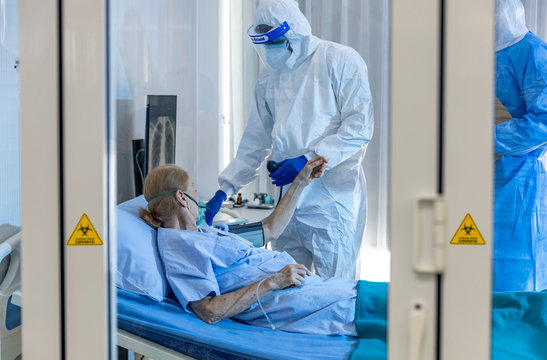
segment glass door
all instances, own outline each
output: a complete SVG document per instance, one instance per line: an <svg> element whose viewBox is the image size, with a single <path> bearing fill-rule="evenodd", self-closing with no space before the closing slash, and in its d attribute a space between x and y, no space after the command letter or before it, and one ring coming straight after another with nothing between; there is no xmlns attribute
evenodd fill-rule
<svg viewBox="0 0 547 360"><path fill-rule="evenodd" d="M494 161L494 227L492 317L492 358L543 358L546 350L544 344L533 339L545 337L547 323L544 318L547 301L547 190L545 163L547 144L546 85L547 69L546 20L547 10L545 2L533 0L499 0L495 2L496 37L494 53L496 61L494 77L495 81Z"/></svg>
<svg viewBox="0 0 547 360"><path fill-rule="evenodd" d="M493 141L491 122L493 115L493 85L492 80L494 59L491 52L494 37L493 8L492 2L477 3L472 1L460 1L456 3L446 1L444 11L444 70L443 133L444 159L443 184L446 203L446 218L445 239L446 253L445 268L442 278L440 321L440 355L444 359L481 358L488 359L490 355L491 297L491 265L492 251L495 241L492 230L493 172L491 152Z"/></svg>
<svg viewBox="0 0 547 360"><path fill-rule="evenodd" d="M350 306L343 309L344 316L354 318L355 278L375 282L389 282L390 245L387 233L389 124L389 2L372 0L328 2L302 0L285 2L300 13L287 20L302 39L293 36L294 69L283 73L283 83L278 89L268 85L268 105L278 116L277 123L297 124L294 132L278 126L263 133L253 128L268 120L267 115L257 119L257 91L271 74L256 52L247 31L254 23L259 1L228 1L166 0L153 3L133 0L109 2L109 116L116 129L116 163L117 266L116 281L119 354L139 353L152 358L221 356L258 357L262 358L350 356L358 340L344 332L338 337L318 336L311 327L292 331L278 318L272 318L276 331L261 313L257 315L258 321L225 319L214 325L208 325L189 310L178 282L189 274L173 274L187 265L173 264L161 236L164 229L157 230L139 216L163 191L147 195L143 187L147 174L159 165L173 163L184 169L196 187L196 200L209 201L219 188L219 175L227 168L237 168L242 177L237 183L213 221L214 225L258 222L271 214L281 190L274 185L266 167L267 160L282 161L289 154L282 143L295 141L292 157L314 152L322 138L333 168L331 178L301 196L319 200L296 210L295 218L306 217L304 207L317 209L318 226L304 227L310 231L319 226L325 243L347 239L346 243L337 243L336 259L325 267L353 261L353 270L346 285L351 297ZM304 251L308 258L299 258L299 253L288 248L286 253L300 263L322 252L321 243ZM172 328L168 330L178 342L163 334L154 337L152 327L165 328L165 312L170 312ZM271 255L282 246L273 241L259 250ZM309 261L311 270L320 273L322 264L320 256ZM222 271L214 265L222 296L225 292ZM386 321L379 350L385 356ZM338 292L326 290L317 295L324 299ZM288 117L281 114L294 106L296 110ZM258 303L254 302L249 311L261 311ZM245 285L257 273L237 282ZM283 139L269 140L284 131ZM195 273L187 283L200 280ZM315 53L306 47L308 43L319 51ZM197 256L188 260L196 265ZM325 351L316 351L319 343ZM236 203L240 193L242 204ZM290 183L281 192L287 193Z"/></svg>
<svg viewBox="0 0 547 360"><path fill-rule="evenodd" d="M391 7L392 19L391 36L392 62L391 77L392 89L390 107L391 124L390 139L390 183L389 230L392 250L391 279L389 286L389 334L388 355L390 359L408 358L413 359L437 359L438 307L439 273L442 273L442 265L434 250L438 242L435 235L436 218L443 206L440 176L442 162L441 121L440 87L443 74L441 64L442 47L440 30L442 25L440 1L394 2Z"/></svg>
<svg viewBox="0 0 547 360"><path fill-rule="evenodd" d="M114 202L116 191L115 183L116 175L115 171L116 157L113 153L115 130L110 121L108 103L108 77L107 24L108 4L103 2L67 0L61 3L62 18L60 23L62 116L61 120L62 142L63 239L64 323L64 349L66 358L110 358L115 356L115 346L116 310L113 280L115 261L111 259L115 253L114 231L115 227Z"/></svg>
<svg viewBox="0 0 547 360"><path fill-rule="evenodd" d="M432 359L488 358L490 353L490 309L492 229L491 225L492 201L491 123L492 113L492 72L493 6L489 1L479 5L471 1L427 1L393 3L393 65L392 124L390 222L392 245L392 281L390 285L390 333L389 358Z"/></svg>

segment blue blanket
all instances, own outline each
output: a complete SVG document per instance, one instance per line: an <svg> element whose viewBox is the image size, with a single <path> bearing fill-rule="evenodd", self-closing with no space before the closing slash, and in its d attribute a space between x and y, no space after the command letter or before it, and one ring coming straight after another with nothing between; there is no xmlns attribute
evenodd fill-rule
<svg viewBox="0 0 547 360"><path fill-rule="evenodd" d="M359 338L355 347L351 355L350 359L366 359L377 360L387 359L387 283L373 282L369 282L360 280L357 285L357 300L356 304L355 325Z"/></svg>
<svg viewBox="0 0 547 360"><path fill-rule="evenodd" d="M494 292L492 302L492 360L500 360L547 359L547 290L540 292ZM372 283L364 281L359 281L357 289L356 318L355 323L359 338L350 358L355 359L387 359L387 283Z"/></svg>
<svg viewBox="0 0 547 360"><path fill-rule="evenodd" d="M497 292L493 293L492 314L492 360L535 359L547 359L547 291L540 292Z"/></svg>

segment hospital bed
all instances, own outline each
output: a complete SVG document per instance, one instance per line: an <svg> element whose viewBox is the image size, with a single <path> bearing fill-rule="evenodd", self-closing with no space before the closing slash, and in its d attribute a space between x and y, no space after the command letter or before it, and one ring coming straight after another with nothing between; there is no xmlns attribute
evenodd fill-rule
<svg viewBox="0 0 547 360"><path fill-rule="evenodd" d="M266 329L240 323L230 320L224 320L214 325L210 325L185 312L173 298L162 302L154 302L142 296L118 289L118 345L127 349L157 360L198 359L348 359L357 342L356 338L344 336L326 336L288 333L283 331ZM547 291L542 292L507 292L494 294L492 316L492 360L535 359L547 359ZM378 355L376 350L371 358L378 359L386 358Z"/></svg>
<svg viewBox="0 0 547 360"><path fill-rule="evenodd" d="M175 299L168 299L162 302L155 302L142 296L118 289L118 345L154 359L323 359L342 359L348 357L356 342L355 338L343 336L326 336L288 333L283 331L260 328L230 320L224 320L214 325L209 325L182 309Z"/></svg>
<svg viewBox="0 0 547 360"><path fill-rule="evenodd" d="M248 325L227 319L213 325L209 325L183 310L172 294L161 301L118 288L118 345L131 351L156 359L327 359L348 359L359 339L345 336L327 336L291 333ZM547 291L542 292L516 292L494 293L492 316L492 360L516 359L547 359ZM141 197L119 206L136 216L138 207L147 205ZM385 352L371 351L370 358L386 359ZM371 349L378 349L377 339L368 339ZM118 243L123 242L118 228Z"/></svg>
<svg viewBox="0 0 547 360"><path fill-rule="evenodd" d="M174 299L157 303L138 295L118 289L118 345L127 349L154 359L176 360L181 359L348 359L358 339L345 336L326 336L288 333L283 331L266 329L240 323L230 320L224 320L214 325L210 325L185 312ZM533 359L547 359L547 291L542 292L517 292L495 293L492 314L492 360ZM377 351L372 358L379 359L387 357L378 357Z"/></svg>
<svg viewBox="0 0 547 360"><path fill-rule="evenodd" d="M207 324L195 316L184 311L172 294L161 301L118 288L118 338L119 346L154 359L338 359L348 359L359 339L345 336L328 336L291 333L248 325L231 320L224 320L214 325ZM492 355L493 360L518 359L547 359L547 292L508 292L494 294L492 316L492 336L493 340ZM138 208L146 206L143 198L137 198L119 206L130 212L136 217ZM378 348L378 339L368 339L371 348ZM386 358L386 354L376 351L374 355L376 360ZM125 241L118 232L118 246ZM133 236L130 242L136 241Z"/></svg>
<svg viewBox="0 0 547 360"><path fill-rule="evenodd" d="M151 273L146 276L135 276L129 273L123 275L118 271L117 290L118 336L119 346L154 359L186 359L190 358L225 359L334 359L347 358L355 345L357 338L342 336L326 336L291 333L252 326L227 319L213 325L207 324L183 309L171 293L167 294L164 287L155 287L156 284L164 282L160 275L157 267L149 267ZM151 235L155 233L138 216L138 210L146 205L144 198L140 196L118 205L118 267L125 271L129 269L143 270L141 264L161 261L158 256L143 257L157 251L157 245ZM260 235L255 226L246 226L258 241ZM154 284L147 282L148 275L155 276L156 280ZM138 258L136 265L130 264L128 257ZM135 245L139 249L133 252ZM253 238L246 238L254 243ZM262 245L261 240L255 243Z"/></svg>

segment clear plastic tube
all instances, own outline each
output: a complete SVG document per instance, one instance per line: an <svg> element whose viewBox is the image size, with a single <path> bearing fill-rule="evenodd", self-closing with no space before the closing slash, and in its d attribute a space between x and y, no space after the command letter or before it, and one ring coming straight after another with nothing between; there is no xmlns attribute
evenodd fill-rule
<svg viewBox="0 0 547 360"><path fill-rule="evenodd" d="M257 286L256 291L257 301L259 306L261 310L265 316L273 331L274 329L275 331L275 327L273 323L263 308L261 304L260 298L259 295L259 289L262 284L267 278L265 278L261 280Z"/></svg>

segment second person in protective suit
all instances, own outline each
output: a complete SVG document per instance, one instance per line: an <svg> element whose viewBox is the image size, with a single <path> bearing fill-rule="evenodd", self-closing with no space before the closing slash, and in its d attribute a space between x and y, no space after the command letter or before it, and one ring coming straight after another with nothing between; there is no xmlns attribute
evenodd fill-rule
<svg viewBox="0 0 547 360"><path fill-rule="evenodd" d="M495 163L496 174L495 181L494 279L493 287L495 291L533 291L547 289L547 173L544 166L543 159L547 151L547 44L529 31L526 26L524 8L520 0L497 0L496 19L496 96L511 115L511 119L495 126L495 150L497 155L502 155Z"/></svg>
<svg viewBox="0 0 547 360"><path fill-rule="evenodd" d="M234 193L257 177L260 166L269 155L280 164L279 169L270 175L277 186L289 185L309 159L321 154L327 161L325 175L305 189L292 219L285 231L272 245L274 250L288 252L297 262L314 269L319 276L354 278L356 274L356 263L366 223L366 185L362 162L373 131L373 109L366 64L359 54L352 48L318 38L312 35L310 25L294 0L264 0L256 9L253 26L247 31L265 67L259 73L255 91L255 105L249 119L235 158L219 176L220 189L208 204L206 218L209 224L227 195Z"/></svg>

